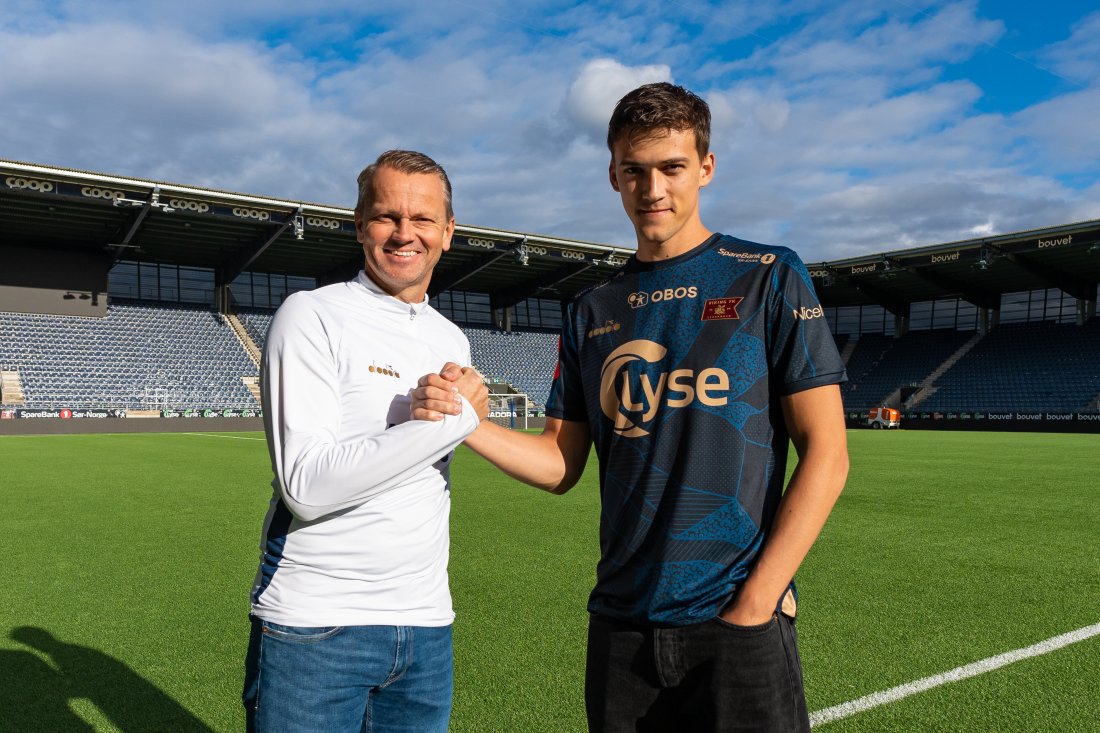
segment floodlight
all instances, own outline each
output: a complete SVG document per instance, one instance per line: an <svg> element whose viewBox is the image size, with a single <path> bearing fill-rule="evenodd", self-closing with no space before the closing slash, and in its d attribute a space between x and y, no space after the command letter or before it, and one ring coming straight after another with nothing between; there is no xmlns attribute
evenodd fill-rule
<svg viewBox="0 0 1100 733"><path fill-rule="evenodd" d="M979 270L987 270L991 262L991 254L989 250L983 247L980 251L979 259L976 265Z"/></svg>

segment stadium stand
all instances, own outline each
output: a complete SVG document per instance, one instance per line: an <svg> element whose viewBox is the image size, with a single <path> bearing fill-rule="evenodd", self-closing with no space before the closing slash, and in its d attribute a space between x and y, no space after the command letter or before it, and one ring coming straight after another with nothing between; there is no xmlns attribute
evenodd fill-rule
<svg viewBox="0 0 1100 733"><path fill-rule="evenodd" d="M861 381L875 366L892 345L893 337L884 334L868 333L860 336L847 344L847 348L850 352L846 364L846 369L848 381L842 384L842 396L846 409L855 399L860 405L864 402L860 388Z"/></svg>
<svg viewBox="0 0 1100 733"><path fill-rule="evenodd" d="M0 365L5 369L5 398L20 390L19 405L28 409L94 408L157 409L185 407L196 409L255 408L256 400L241 378L254 377L256 370L242 346L222 317L206 307L115 300L110 304L106 319L0 313ZM1051 323L1009 324L995 328L934 381L924 398L906 406L924 412L1010 411L1014 410L1095 411L1100 400L1100 319L1081 326ZM864 334L859 338L837 335L838 348L849 354L847 366L850 381L843 387L845 409L860 412L883 402L901 386L917 384L931 375L975 333L944 329L912 332L898 339L882 334ZM545 405L557 355L557 333L506 331L466 326L474 364L491 383L505 383L529 398L534 409ZM240 308L237 315L256 345L263 346L274 310Z"/></svg>
<svg viewBox="0 0 1100 733"><path fill-rule="evenodd" d="M473 363L489 382L510 384L516 392L528 395L532 407L540 408L545 405L557 356L557 334L544 332L506 332L495 329L466 326L462 329L470 340ZM253 341L262 349L274 315L271 309L239 308L235 313Z"/></svg>
<svg viewBox="0 0 1100 733"><path fill-rule="evenodd" d="M115 302L108 307L106 318L96 318L0 313L0 363L19 370L27 409L119 408L137 410L176 408L213 409L258 407L242 379L257 372L239 341L218 314L208 308Z"/></svg>
<svg viewBox="0 0 1100 733"><path fill-rule="evenodd" d="M850 340L850 336L847 334L838 334L834 333L833 336L834 341L837 347L838 351L843 352Z"/></svg>
<svg viewBox="0 0 1100 733"><path fill-rule="evenodd" d="M291 292L351 277L363 263L351 209L0 159L0 310L68 315L0 316L0 421L26 417L31 408L100 407L134 410L187 402L192 408L257 406L242 380L258 373L255 363L276 307ZM842 394L852 423L860 422L853 410L907 397L905 424L917 429L984 429L994 419L999 429L1100 431L1100 220L1088 220L806 264L849 373ZM444 315L468 327L475 365L491 379L495 391L519 390L537 407L545 404L554 362L559 311L555 304L606 278L634 254L630 249L460 223L433 279L433 301ZM1074 411L1048 419L950 415L983 411ZM530 331L505 333L491 327L506 322ZM897 389L917 382L917 392Z"/></svg>
<svg viewBox="0 0 1100 733"><path fill-rule="evenodd" d="M262 351L266 342L266 335L273 319L275 311L267 309L245 308L237 308L236 314L250 336L257 346Z"/></svg>
<svg viewBox="0 0 1100 733"><path fill-rule="evenodd" d="M1100 320L1093 319L1080 326L1072 324L1040 323L1003 325L993 330L934 383L935 391L914 406L924 412L1077 411L1094 410L1100 387Z"/></svg>
<svg viewBox="0 0 1100 733"><path fill-rule="evenodd" d="M557 334L542 332L506 332L495 329L466 326L462 328L470 341L473 363L489 382L510 384L518 393L526 394L534 407L543 407L547 399L551 380L557 357ZM262 349L274 314L272 310L239 308L236 314L255 343Z"/></svg>
<svg viewBox="0 0 1100 733"><path fill-rule="evenodd" d="M548 397L551 379L556 365L558 337L557 333L523 332L506 332L487 328L463 327L464 331L469 339L474 366L490 381L505 382L510 384L519 392L527 395L535 407L544 407Z"/></svg>
<svg viewBox="0 0 1100 733"><path fill-rule="evenodd" d="M881 335L864 335L853 353L853 362L849 366L849 382L844 386L843 395L846 410L862 412L870 408L885 404L888 398L901 387L916 385L972 338L975 333L950 329L914 331L896 339ZM859 345L866 341L866 349L861 349ZM857 353L860 361L855 363Z"/></svg>

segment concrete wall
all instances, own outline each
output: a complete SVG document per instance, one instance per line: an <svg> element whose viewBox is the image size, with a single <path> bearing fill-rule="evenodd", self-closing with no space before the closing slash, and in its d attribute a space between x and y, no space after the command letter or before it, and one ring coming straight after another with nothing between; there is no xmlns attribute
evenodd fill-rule
<svg viewBox="0 0 1100 733"><path fill-rule="evenodd" d="M109 260L105 253L81 252L2 245L0 249L0 311L102 317L106 316Z"/></svg>

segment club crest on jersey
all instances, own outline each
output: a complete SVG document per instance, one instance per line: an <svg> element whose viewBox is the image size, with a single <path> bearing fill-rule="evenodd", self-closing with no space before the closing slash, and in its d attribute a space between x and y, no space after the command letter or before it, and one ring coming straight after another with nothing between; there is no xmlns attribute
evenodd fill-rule
<svg viewBox="0 0 1100 733"><path fill-rule="evenodd" d="M668 353L665 347L653 341L639 339L623 344L607 356L601 369L600 406L605 416L613 422L614 432L623 437L631 438L647 436L650 432L645 426L653 421L661 407L672 408L686 407L697 402L706 406L715 407L727 404L730 387L729 375L723 370L715 367L703 369L697 373L693 370L684 368L660 373L653 377L647 372L632 373L631 365L636 362L655 364L661 362Z"/></svg>
<svg viewBox="0 0 1100 733"><path fill-rule="evenodd" d="M704 308L701 316L701 320L716 320L739 319L737 307L744 299L743 297L729 297L725 298L709 299L704 302Z"/></svg>

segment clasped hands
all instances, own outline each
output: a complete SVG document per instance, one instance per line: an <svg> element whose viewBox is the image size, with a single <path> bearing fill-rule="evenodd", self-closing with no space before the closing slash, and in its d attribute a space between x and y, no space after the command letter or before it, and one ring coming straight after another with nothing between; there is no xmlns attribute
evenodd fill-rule
<svg viewBox="0 0 1100 733"><path fill-rule="evenodd" d="M479 420L484 420L488 415L488 390L481 375L472 367L462 367L452 362L447 362L439 373L430 373L423 376L418 380L418 386L411 393L410 418L419 420L438 421L449 415L459 415L462 410L462 402L460 396L465 398L474 409Z"/></svg>

